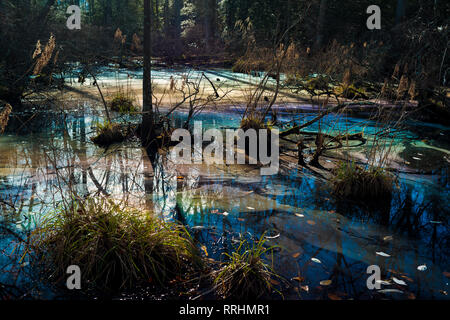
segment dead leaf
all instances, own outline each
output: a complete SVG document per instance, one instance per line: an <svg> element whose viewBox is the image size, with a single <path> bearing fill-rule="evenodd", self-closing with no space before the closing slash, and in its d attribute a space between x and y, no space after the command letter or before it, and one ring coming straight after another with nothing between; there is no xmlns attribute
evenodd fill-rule
<svg viewBox="0 0 450 320"><path fill-rule="evenodd" d="M317 223L311 220L308 220L307 223L311 225L315 225Z"/></svg>
<svg viewBox="0 0 450 320"><path fill-rule="evenodd" d="M328 286L332 284L332 280L322 280L324 281L320 281L320 285L324 286Z"/></svg>
<svg viewBox="0 0 450 320"><path fill-rule="evenodd" d="M305 286L301 286L300 288L305 291L308 292L309 292L309 286L307 285Z"/></svg>
<svg viewBox="0 0 450 320"><path fill-rule="evenodd" d="M390 255L386 253L382 252L376 252L377 255L385 257L390 257Z"/></svg>
<svg viewBox="0 0 450 320"><path fill-rule="evenodd" d="M336 294L332 293L328 293L328 296L330 300L341 300L343 299Z"/></svg>
<svg viewBox="0 0 450 320"><path fill-rule="evenodd" d="M205 254L207 256L208 256L208 252L206 246L201 246L201 248Z"/></svg>
<svg viewBox="0 0 450 320"><path fill-rule="evenodd" d="M300 253L295 253L291 256L296 259L297 258L302 254Z"/></svg>
<svg viewBox="0 0 450 320"><path fill-rule="evenodd" d="M419 271L423 272L427 270L427 266L425 265L420 265L422 266L418 266L417 269Z"/></svg>
<svg viewBox="0 0 450 320"><path fill-rule="evenodd" d="M407 297L408 297L409 300L415 300L416 298L415 294L413 293L409 293Z"/></svg>
<svg viewBox="0 0 450 320"><path fill-rule="evenodd" d="M394 239L393 236L386 236L382 239L385 241L392 241Z"/></svg>
<svg viewBox="0 0 450 320"><path fill-rule="evenodd" d="M238 218L238 221L242 222L246 220L242 218Z"/></svg>
<svg viewBox="0 0 450 320"><path fill-rule="evenodd" d="M312 261L316 263L320 263L318 264L322 263L319 259L315 258L311 258Z"/></svg>
<svg viewBox="0 0 450 320"><path fill-rule="evenodd" d="M299 277L295 277L291 279L299 282L300 282L300 283L305 281L306 280L302 277L298 276Z"/></svg>
<svg viewBox="0 0 450 320"><path fill-rule="evenodd" d="M386 289L378 291L380 293L399 293L403 294L404 292L397 289Z"/></svg>
<svg viewBox="0 0 450 320"><path fill-rule="evenodd" d="M398 279L394 277L393 276L393 281L397 284L405 286L407 286L406 282L402 280Z"/></svg>
<svg viewBox="0 0 450 320"><path fill-rule="evenodd" d="M297 217L304 218L304 215L302 214L295 214Z"/></svg>

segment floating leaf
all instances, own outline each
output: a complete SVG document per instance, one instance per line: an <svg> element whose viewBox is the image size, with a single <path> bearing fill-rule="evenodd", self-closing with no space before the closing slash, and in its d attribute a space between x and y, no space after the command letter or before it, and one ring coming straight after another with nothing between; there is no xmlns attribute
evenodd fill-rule
<svg viewBox="0 0 450 320"><path fill-rule="evenodd" d="M417 269L417 270L422 271L422 272L427 270L427 266L425 265L420 265L422 266L418 266Z"/></svg>
<svg viewBox="0 0 450 320"><path fill-rule="evenodd" d="M332 284L332 280L322 280L324 281L320 281L320 285L324 286L328 286Z"/></svg>
<svg viewBox="0 0 450 320"><path fill-rule="evenodd" d="M311 258L312 261L316 263L320 263L318 264L322 263L319 259L315 258Z"/></svg>
<svg viewBox="0 0 450 320"><path fill-rule="evenodd" d="M208 252L206 246L201 246L201 248L204 252L206 256L208 256Z"/></svg>
<svg viewBox="0 0 450 320"><path fill-rule="evenodd" d="M303 218L306 217L302 214L294 214L298 217Z"/></svg>
<svg viewBox="0 0 450 320"><path fill-rule="evenodd" d="M295 277L291 279L297 281L300 282L306 281L305 280L305 278L298 276L300 277Z"/></svg>
<svg viewBox="0 0 450 320"><path fill-rule="evenodd" d="M332 293L328 293L328 296L330 300L342 300L342 298L337 295L338 294Z"/></svg>
<svg viewBox="0 0 450 320"><path fill-rule="evenodd" d="M178 176L177 179L180 180L184 180L184 177L182 176Z"/></svg>
<svg viewBox="0 0 450 320"><path fill-rule="evenodd" d="M309 292L309 286L307 285L305 286L301 286L300 288L305 291L308 292Z"/></svg>
<svg viewBox="0 0 450 320"><path fill-rule="evenodd" d="M247 209L251 210L255 210L255 208L251 207L247 207Z"/></svg>
<svg viewBox="0 0 450 320"><path fill-rule="evenodd" d="M291 256L296 259L297 258L302 254L300 253L295 253Z"/></svg>
<svg viewBox="0 0 450 320"><path fill-rule="evenodd" d="M390 255L386 253L382 252L376 252L377 255L385 257L390 257Z"/></svg>
<svg viewBox="0 0 450 320"><path fill-rule="evenodd" d="M392 241L393 240L393 236L386 236L382 239L385 241Z"/></svg>
<svg viewBox="0 0 450 320"><path fill-rule="evenodd" d="M307 223L311 225L315 225L317 223L311 220L308 220Z"/></svg>
<svg viewBox="0 0 450 320"><path fill-rule="evenodd" d="M384 289L377 292L382 293L399 293L403 294L403 291L402 291L395 289Z"/></svg>
<svg viewBox="0 0 450 320"><path fill-rule="evenodd" d="M405 286L407 286L406 282L402 280L398 279L394 277L393 276L393 281L397 284Z"/></svg>
<svg viewBox="0 0 450 320"><path fill-rule="evenodd" d="M246 220L242 218L238 218L238 221L242 222Z"/></svg>

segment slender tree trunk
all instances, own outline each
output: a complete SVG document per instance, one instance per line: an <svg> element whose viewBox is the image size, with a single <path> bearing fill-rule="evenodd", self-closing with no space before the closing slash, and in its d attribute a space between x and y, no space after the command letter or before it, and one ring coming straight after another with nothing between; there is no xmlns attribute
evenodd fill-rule
<svg viewBox="0 0 450 320"><path fill-rule="evenodd" d="M183 7L183 0L174 0L174 28L175 48L175 54L177 57L181 55L181 10Z"/></svg>
<svg viewBox="0 0 450 320"><path fill-rule="evenodd" d="M322 46L323 42L325 25L325 21L327 8L327 0L321 0L320 3L319 15L317 25L316 41L315 44L316 48L320 48Z"/></svg>
<svg viewBox="0 0 450 320"><path fill-rule="evenodd" d="M141 129L141 136L143 147L149 147L154 135L154 117L152 105L152 95L151 72L151 46L152 6L152 0L144 0L144 58L143 91L143 115Z"/></svg>
<svg viewBox="0 0 450 320"><path fill-rule="evenodd" d="M406 11L405 5L406 5L404 0L398 0L397 2L396 15L395 24L397 24L401 23L405 15L405 11Z"/></svg>

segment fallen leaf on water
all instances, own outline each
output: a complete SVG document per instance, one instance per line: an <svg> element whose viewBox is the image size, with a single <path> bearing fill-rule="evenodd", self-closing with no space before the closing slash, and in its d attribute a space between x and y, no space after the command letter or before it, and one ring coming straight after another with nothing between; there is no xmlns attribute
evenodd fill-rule
<svg viewBox="0 0 450 320"><path fill-rule="evenodd" d="M295 253L291 256L296 259L297 258L302 254L300 253Z"/></svg>
<svg viewBox="0 0 450 320"><path fill-rule="evenodd" d="M312 261L316 263L320 263L318 264L322 263L319 259L315 258L311 258Z"/></svg>
<svg viewBox="0 0 450 320"><path fill-rule="evenodd" d="M315 221L309 220L306 222L311 225L315 225L317 223L313 222Z"/></svg>
<svg viewBox="0 0 450 320"><path fill-rule="evenodd" d="M184 180L184 177L182 176L178 176L177 179L180 180Z"/></svg>
<svg viewBox="0 0 450 320"><path fill-rule="evenodd" d="M305 291L308 292L309 292L309 286L307 285L305 286L301 286L300 288Z"/></svg>
<svg viewBox="0 0 450 320"><path fill-rule="evenodd" d="M329 299L334 300L341 300L343 299L336 294L332 293L328 293L328 295Z"/></svg>
<svg viewBox="0 0 450 320"><path fill-rule="evenodd" d="M394 277L393 276L393 281L397 284L405 286L407 286L406 282L402 280L398 279Z"/></svg>
<svg viewBox="0 0 450 320"><path fill-rule="evenodd" d="M395 289L384 289L377 292L382 293L399 293L403 294L403 291L402 291Z"/></svg>
<svg viewBox="0 0 450 320"><path fill-rule="evenodd" d="M386 236L382 239L385 241L392 241L393 240L393 236Z"/></svg>
<svg viewBox="0 0 450 320"><path fill-rule="evenodd" d="M300 277L295 277L291 279L296 281L300 282L303 282L305 279L304 278L299 276Z"/></svg>
<svg viewBox="0 0 450 320"><path fill-rule="evenodd" d="M201 248L204 252L206 256L208 256L208 252L206 246L202 246Z"/></svg>
<svg viewBox="0 0 450 320"><path fill-rule="evenodd" d="M237 220L242 222L246 220L242 218L237 218L239 219Z"/></svg>
<svg viewBox="0 0 450 320"><path fill-rule="evenodd" d="M302 214L295 214L297 217L304 218L304 215Z"/></svg>
<svg viewBox="0 0 450 320"><path fill-rule="evenodd" d="M443 272L443 275L447 277L448 278L450 278L450 272Z"/></svg>
<svg viewBox="0 0 450 320"><path fill-rule="evenodd" d="M410 282L414 282L413 279L412 279L409 277L405 275L402 275L400 276Z"/></svg>
<svg viewBox="0 0 450 320"><path fill-rule="evenodd" d="M390 255L386 253L382 252L376 252L377 255L385 257L390 257Z"/></svg>
<svg viewBox="0 0 450 320"><path fill-rule="evenodd" d="M251 210L255 210L255 208L251 207L247 207L247 209Z"/></svg>
<svg viewBox="0 0 450 320"><path fill-rule="evenodd" d="M331 285L332 281L333 280L322 280L324 281L320 281L320 285L324 286L328 286Z"/></svg>
<svg viewBox="0 0 450 320"><path fill-rule="evenodd" d="M417 269L417 270L422 271L422 272L427 270L427 266L425 265L420 265L422 266L418 266Z"/></svg>

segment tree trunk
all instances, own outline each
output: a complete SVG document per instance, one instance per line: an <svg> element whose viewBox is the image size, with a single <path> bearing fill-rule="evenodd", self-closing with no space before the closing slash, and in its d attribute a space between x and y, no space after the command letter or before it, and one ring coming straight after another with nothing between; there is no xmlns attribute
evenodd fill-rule
<svg viewBox="0 0 450 320"><path fill-rule="evenodd" d="M143 97L143 115L141 129L141 139L144 147L149 147L152 143L154 135L154 117L152 105L152 95L151 72L151 48L152 4L152 0L144 0L144 52Z"/></svg>
<svg viewBox="0 0 450 320"><path fill-rule="evenodd" d="M395 24L398 24L402 22L405 15L406 8L405 7L405 1L403 0L398 0L397 3L396 13Z"/></svg>
<svg viewBox="0 0 450 320"><path fill-rule="evenodd" d="M316 48L320 48L322 46L324 37L324 31L327 7L327 0L321 0L320 3L319 15L317 25L316 41L315 44Z"/></svg>

